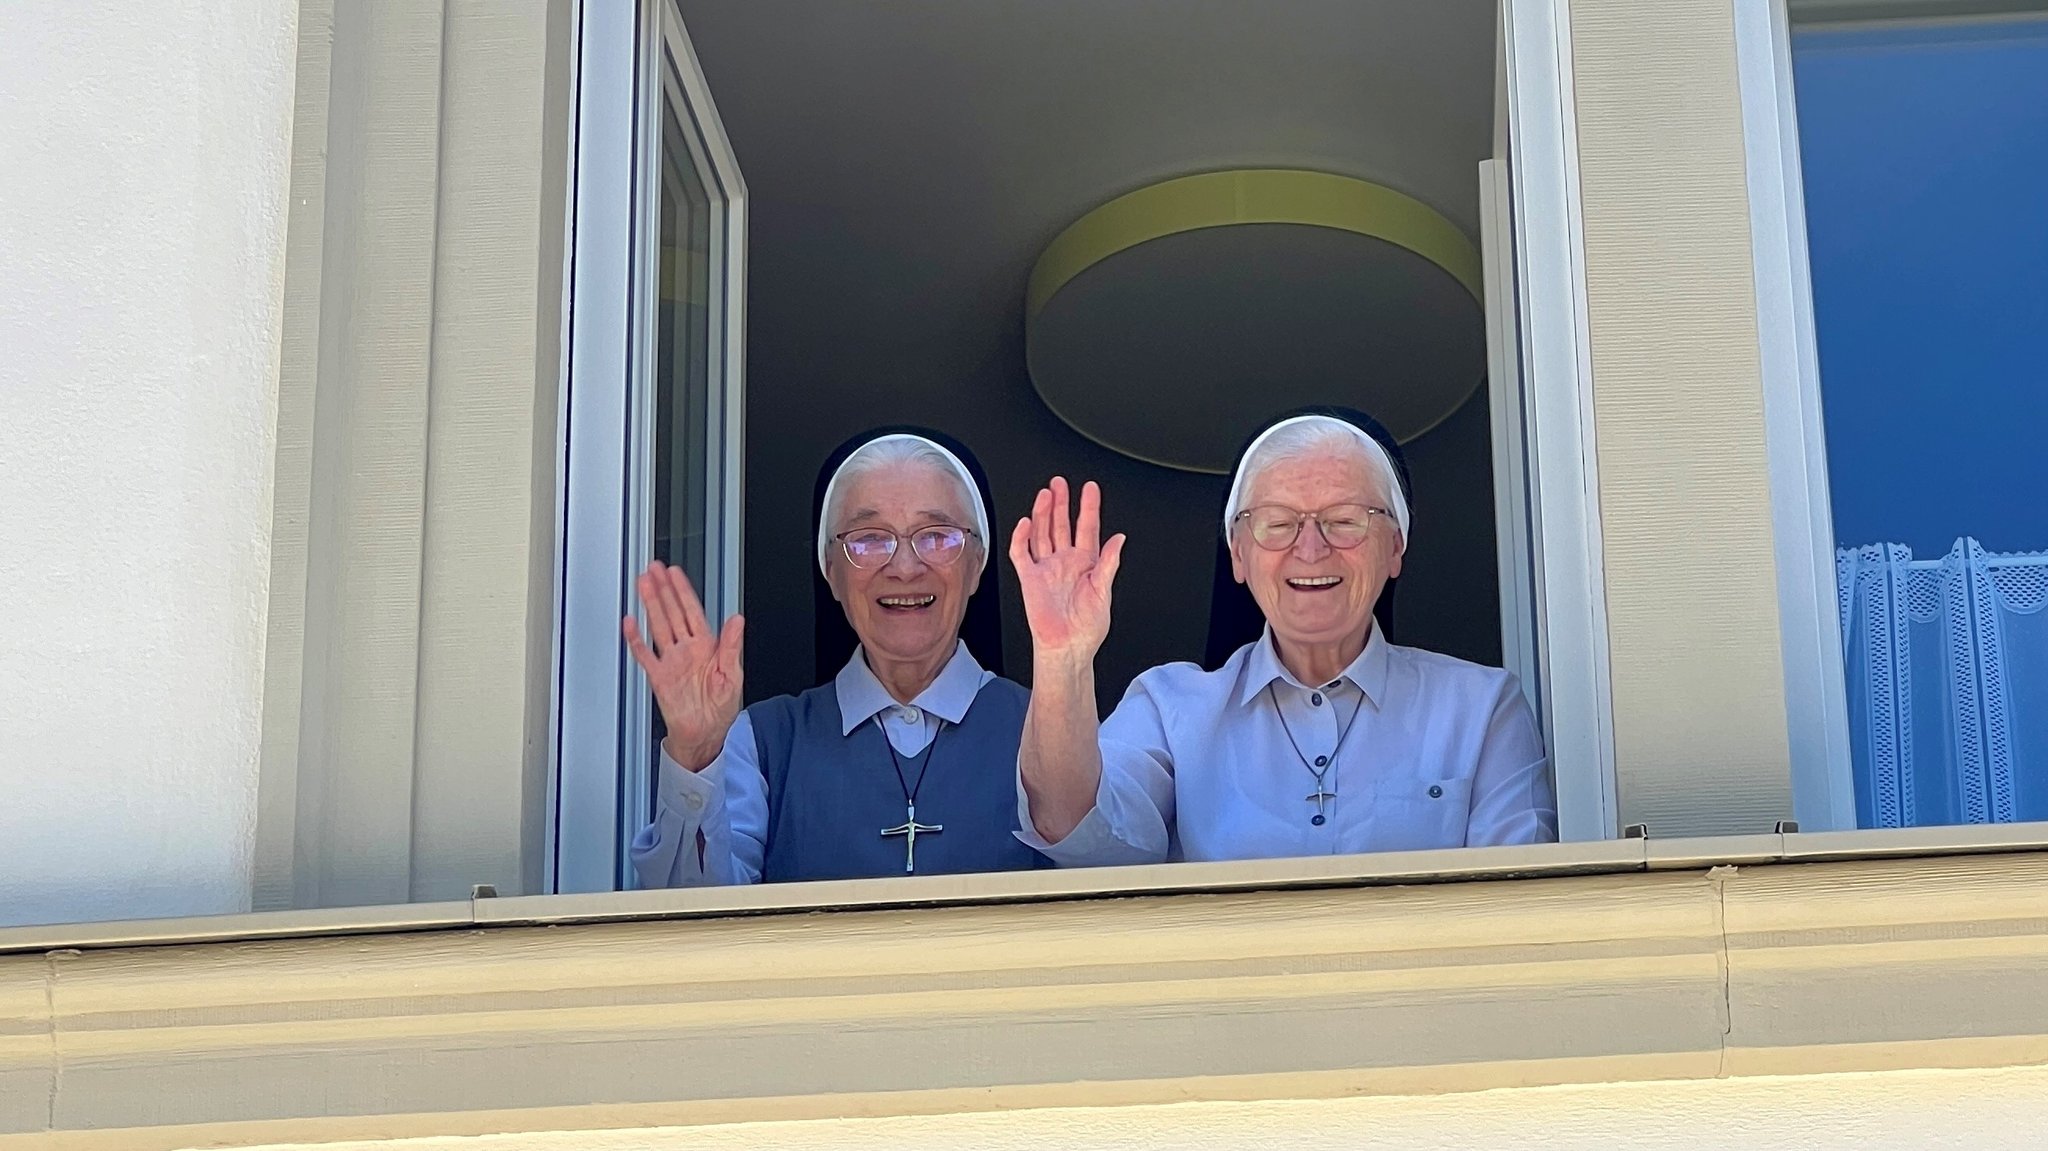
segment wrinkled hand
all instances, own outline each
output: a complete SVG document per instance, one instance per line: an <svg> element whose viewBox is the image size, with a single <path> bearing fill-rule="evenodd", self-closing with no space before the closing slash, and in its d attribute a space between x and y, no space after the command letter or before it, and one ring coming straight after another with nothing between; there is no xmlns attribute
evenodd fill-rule
<svg viewBox="0 0 2048 1151"><path fill-rule="evenodd" d="M700 771L715 760L740 709L742 694L742 645L745 620L737 614L727 621L721 635L713 635L698 597L682 569L655 560L637 580L637 593L646 613L652 648L643 639L633 616L623 618L622 629L627 646L648 679L668 729L663 748L686 770Z"/></svg>
<svg viewBox="0 0 2048 1151"><path fill-rule="evenodd" d="M1120 564L1125 537L1119 533L1103 543L1100 537L1100 489L1092 480L1082 486L1077 519L1069 523L1069 487L1064 477L1054 477L1036 496L1029 519L1020 520L1013 533L1008 553L1019 577L1036 660L1091 662L1110 626L1112 585Z"/></svg>

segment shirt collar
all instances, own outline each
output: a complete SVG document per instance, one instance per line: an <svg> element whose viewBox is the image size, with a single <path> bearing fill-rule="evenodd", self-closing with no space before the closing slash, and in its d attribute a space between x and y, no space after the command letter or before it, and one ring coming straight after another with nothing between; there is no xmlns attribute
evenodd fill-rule
<svg viewBox="0 0 2048 1151"><path fill-rule="evenodd" d="M1279 659L1269 625L1250 649L1240 679L1237 700L1239 706L1247 705L1272 682L1279 681L1304 690L1330 685L1304 685L1288 671ZM1376 708L1383 706L1387 682L1390 646L1383 637L1382 630L1375 620L1363 651L1331 682L1348 681L1358 688Z"/></svg>
<svg viewBox="0 0 2048 1151"><path fill-rule="evenodd" d="M956 650L934 681L912 701L912 705L955 724L962 721L984 681L989 677L971 655L963 641L956 641ZM835 678L834 685L842 719L842 735L847 735L876 715L899 705L867 665L862 647L857 646L851 658Z"/></svg>

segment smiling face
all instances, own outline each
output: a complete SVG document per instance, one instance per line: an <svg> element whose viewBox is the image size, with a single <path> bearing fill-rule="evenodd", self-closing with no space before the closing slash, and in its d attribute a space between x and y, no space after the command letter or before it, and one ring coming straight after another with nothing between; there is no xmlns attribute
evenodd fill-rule
<svg viewBox="0 0 2048 1151"><path fill-rule="evenodd" d="M972 529L974 518L957 478L929 462L913 461L886 465L850 479L839 494L832 534L867 528L892 531L901 537L887 565L869 570L853 566L836 539L826 553L826 579L857 636L870 655L896 662L942 661L954 648L969 598L977 587L986 556L984 542L970 535L959 560L936 568L917 555L908 539L914 531L939 523Z"/></svg>
<svg viewBox="0 0 2048 1151"><path fill-rule="evenodd" d="M1303 523L1291 548L1269 552L1254 542L1249 528L1241 521L1233 526L1230 542L1233 576L1250 589L1283 650L1361 646L1369 633L1373 609L1387 581L1399 575L1405 544L1389 516L1372 516L1372 528L1363 542L1350 549L1331 548L1313 520ZM1297 511L1316 511L1339 503L1387 507L1387 495L1361 448L1330 447L1265 466L1253 478L1241 506L1283 505Z"/></svg>

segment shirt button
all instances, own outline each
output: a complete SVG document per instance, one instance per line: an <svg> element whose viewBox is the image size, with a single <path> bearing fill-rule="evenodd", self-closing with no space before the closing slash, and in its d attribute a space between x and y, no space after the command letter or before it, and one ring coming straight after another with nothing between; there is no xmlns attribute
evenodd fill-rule
<svg viewBox="0 0 2048 1151"><path fill-rule="evenodd" d="M701 812L705 806L705 801L703 796L693 794L686 797L686 804L692 812Z"/></svg>
<svg viewBox="0 0 2048 1151"><path fill-rule="evenodd" d="M920 710L913 706L906 706L899 709L899 716L905 723L918 723L921 718Z"/></svg>
<svg viewBox="0 0 2048 1151"><path fill-rule="evenodd" d="M1439 798L1443 795L1443 790L1440 785L1431 785L1427 793L1430 798Z"/></svg>
<svg viewBox="0 0 2048 1151"><path fill-rule="evenodd" d="M1312 693L1311 702L1313 706L1321 706L1323 702L1323 696L1319 693Z"/></svg>
<svg viewBox="0 0 2048 1151"><path fill-rule="evenodd" d="M1314 762L1315 767L1323 767L1327 765L1329 761L1328 757L1319 755Z"/></svg>

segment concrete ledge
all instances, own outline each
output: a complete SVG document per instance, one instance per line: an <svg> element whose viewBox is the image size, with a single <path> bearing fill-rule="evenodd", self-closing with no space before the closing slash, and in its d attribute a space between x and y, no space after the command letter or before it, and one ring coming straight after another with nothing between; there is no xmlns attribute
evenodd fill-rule
<svg viewBox="0 0 2048 1151"><path fill-rule="evenodd" d="M1701 869L1717 866L1942 856L2048 850L2048 822L1822 833L1613 840L1505 847L952 876L929 876L698 889L539 896L130 921L0 927L0 954L453 929L490 925L595 923L1111 898L1141 895L1299 890Z"/></svg>
<svg viewBox="0 0 2048 1151"><path fill-rule="evenodd" d="M298 1140L667 1125L815 1115L883 1115L1012 1107L1452 1091L1532 1084L2048 1062L2048 854L2004 853L1917 859L1631 871L1615 874L778 914L457 929L21 953L0 961L0 1148L231 1145Z"/></svg>

